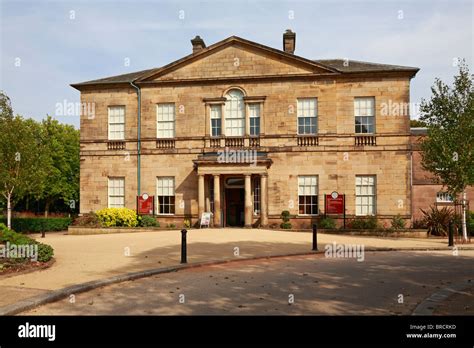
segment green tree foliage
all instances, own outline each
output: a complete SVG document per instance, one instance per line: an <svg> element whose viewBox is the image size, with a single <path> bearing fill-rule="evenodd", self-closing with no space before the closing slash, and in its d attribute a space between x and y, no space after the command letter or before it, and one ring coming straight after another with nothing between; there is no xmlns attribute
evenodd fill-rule
<svg viewBox="0 0 474 348"><path fill-rule="evenodd" d="M422 113L421 120L427 123L428 129L428 136L421 142L422 158L422 164L425 169L435 174L441 184L445 186L449 192L455 196L464 191L467 186L474 184L474 91L472 78L466 65L462 63L459 70L459 75L455 76L452 89L437 78L432 89L432 96L430 101L423 100L420 109Z"/></svg>
<svg viewBox="0 0 474 348"><path fill-rule="evenodd" d="M51 203L62 200L74 210L79 198L79 166L80 162L79 153L79 131L68 125L64 125L48 116L44 121L38 122L31 119L25 119L20 116L14 116L9 97L0 91L0 199L6 200L8 226L11 227L11 210L16 202L26 197L38 200L44 200L46 217Z"/></svg>
<svg viewBox="0 0 474 348"><path fill-rule="evenodd" d="M45 146L45 150L47 153L47 158L44 169L47 175L42 187L40 198L44 199L45 203L45 216L48 216L50 205L55 201L62 200L72 208L74 208L78 200L79 184L79 131L68 125L61 124L57 121L48 116L41 125L43 131Z"/></svg>
<svg viewBox="0 0 474 348"><path fill-rule="evenodd" d="M11 227L11 210L14 204L26 194L36 194L41 191L41 186L44 180L44 172L43 168L45 160L44 146L41 133L41 128L37 123L32 120L26 120L19 116L14 117L9 98L2 92L0 92L0 186L2 197L7 201L7 222L9 227Z"/></svg>
<svg viewBox="0 0 474 348"><path fill-rule="evenodd" d="M423 121L421 121L417 119L414 119L410 120L410 127L415 128L422 128L427 127L427 124Z"/></svg>
<svg viewBox="0 0 474 348"><path fill-rule="evenodd" d="M436 80L432 89L432 98L428 101L423 100L420 107L421 115L420 119L428 124L428 136L421 142L422 158L422 167L435 175L438 182L448 189L446 190L455 197L464 192L467 186L474 184L474 88L472 76L464 61L459 64L459 73L454 78L453 87L448 86L439 79ZM465 222L463 229L465 235Z"/></svg>

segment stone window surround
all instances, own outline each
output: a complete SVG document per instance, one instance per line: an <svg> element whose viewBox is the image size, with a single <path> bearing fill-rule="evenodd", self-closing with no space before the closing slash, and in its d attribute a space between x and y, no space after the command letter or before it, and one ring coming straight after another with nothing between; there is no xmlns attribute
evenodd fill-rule
<svg viewBox="0 0 474 348"><path fill-rule="evenodd" d="M250 103L248 104L249 116L249 131L251 136L258 137L260 134L260 122L261 118L260 105L259 103ZM253 120L253 125L252 123Z"/></svg>
<svg viewBox="0 0 474 348"><path fill-rule="evenodd" d="M246 109L246 134L242 137L254 137L265 136L265 129L264 104L267 96L248 96L244 94L244 102L246 105L251 104L260 104L260 132L259 136L250 136L250 119L248 110L248 106ZM210 105L221 105L225 104L226 98L224 97L216 97L214 98L204 98L202 99L206 107L206 125L205 129L206 137L219 138L223 138L227 136L223 135L217 137L212 137L211 132ZM353 101L357 98L374 98L374 133L351 133L353 134L363 136L373 136L376 134L376 130L377 98L374 96L360 95L362 96L353 96ZM123 106L125 109L125 124L126 122L126 106L119 103L113 103L106 106L108 109L112 107ZM176 108L176 101L161 101L153 104L157 105L160 104L175 104ZM318 99L318 97L310 96L297 97L296 100L301 99L314 98ZM118 141L130 141L126 137L127 130L125 126L124 139ZM225 93L230 90L235 88L244 91L239 87L233 86L225 90ZM354 101L350 104L352 104L354 112L353 113L355 116ZM221 122L221 129L224 130L223 124ZM108 135L107 141L112 141ZM224 120L224 112L222 112L222 117ZM169 139L174 139L176 135L174 137ZM317 136L318 131L316 133Z"/></svg>
<svg viewBox="0 0 474 348"><path fill-rule="evenodd" d="M175 138L176 130L176 104L173 102L168 102L164 103L157 103L156 106L156 131L157 139L173 139ZM173 119L171 120L159 120L160 111L160 107L165 109L165 107L169 108L172 104L173 108L173 116L172 114ZM168 132L171 130L172 132L172 136L158 136L160 132ZM168 125L168 128L166 128L160 129L159 125L161 124L164 125ZM173 128L169 128L169 124L171 124ZM165 115L164 111L161 115Z"/></svg>
<svg viewBox="0 0 474 348"><path fill-rule="evenodd" d="M364 217L371 216L377 216L377 175L373 174L355 174L355 208L354 213L355 211L355 216L360 216ZM371 206L369 203L365 204L358 204L358 198L362 198L365 197L372 197L373 201L372 205L373 209L372 213L366 214L360 214L357 212L358 208L358 205L367 205L367 208ZM357 195L357 186L365 187L367 188L373 186L373 194L363 194ZM373 185L367 184L362 183L359 185L356 183L358 178L366 179L369 178L373 178Z"/></svg>
<svg viewBox="0 0 474 348"><path fill-rule="evenodd" d="M107 106L108 117L107 120L107 134L108 132L107 139L110 141L124 141L126 137L126 105L121 104L117 103L119 104L112 104ZM117 108L123 109L123 123L111 123L110 120L111 113L111 109L114 109ZM120 138L112 138L111 135L111 124L116 124L114 125L121 124L123 127L123 136Z"/></svg>
<svg viewBox="0 0 474 348"><path fill-rule="evenodd" d="M297 216L307 217L310 216L318 216L319 214L319 174L302 174L297 177L297 189L298 203L297 201L298 207L298 212ZM315 196L313 195L300 195L300 178L302 179L304 178L303 182L305 182L307 178L315 178L316 180L315 186L316 190L316 213L312 214L310 214L300 213L300 197ZM308 186L303 186L306 187Z"/></svg>
<svg viewBox="0 0 474 348"><path fill-rule="evenodd" d="M211 136L211 119L210 115L211 111L211 105L221 105L221 133L220 137L226 137L225 132L225 110L224 105L227 100L225 96L228 92L234 89L240 90L244 95L243 99L245 104L245 133L242 137L251 137L250 133L250 127L249 104L259 104L260 110L260 132L259 136L264 134L265 125L264 124L265 117L264 116L264 103L267 96L248 96L245 90L240 87L236 86L232 86L224 90L224 91L221 97L207 98L203 98L203 102L205 103L206 111L206 124L205 133L206 137L219 138ZM258 136L251 136L256 137Z"/></svg>
<svg viewBox="0 0 474 348"><path fill-rule="evenodd" d="M156 176L156 202L155 206L156 206L155 212L157 216L172 216L176 214L176 197L175 176ZM160 212L160 208L159 197L168 197L168 202L163 204L172 212L164 213ZM159 195L160 188L167 188L168 190L172 189L172 194L165 194ZM172 183L172 187L170 186L160 186L160 179L164 183L169 182L171 178ZM170 198L173 197L173 199Z"/></svg>
<svg viewBox="0 0 474 348"><path fill-rule="evenodd" d="M297 118L297 122L296 127L297 135L310 135L308 136L312 135L316 136L318 133L318 114L319 102L318 97L298 97L296 100ZM310 116L300 115L300 103L308 102L309 101L313 101L314 99L315 105L315 116L314 114L315 122L315 131L313 134L312 132L308 133L305 132L301 133L299 131L300 126L299 123L300 118L313 118L313 116Z"/></svg>
<svg viewBox="0 0 474 348"><path fill-rule="evenodd" d="M125 182L125 177L123 176L109 176L107 179L107 197L108 199L107 204L107 208L116 207L116 204L111 204L111 199L112 197L119 198L121 197L123 201L123 204L121 204L121 207L126 207L126 203L125 199L126 195L125 193L126 189ZM122 189L123 190L123 194L111 194L111 189L114 190L118 189ZM118 187L114 187L114 183L119 183Z"/></svg>
<svg viewBox="0 0 474 348"><path fill-rule="evenodd" d="M243 101L243 92L238 89L232 89L227 92L226 97L227 101L226 101L223 109L221 105L219 108L224 111L225 115L224 120L224 134L227 136L237 137L241 137L245 135L246 131L246 105Z"/></svg>
<svg viewBox="0 0 474 348"><path fill-rule="evenodd" d="M354 133L357 135L375 135L376 133L376 125L377 105L377 100L376 96L371 95L361 96L363 95L359 96L354 96L352 106L353 104L354 125L355 125L355 121L358 116L357 114L356 116L356 111L355 104L357 99L372 99L373 101L373 116L364 116L367 117L372 117L373 119L373 125L372 123L373 128L373 132L366 132L368 133L360 132L360 133L355 131L355 126L354 128Z"/></svg>
<svg viewBox="0 0 474 348"><path fill-rule="evenodd" d="M217 137L221 136L223 131L222 128L223 127L222 122L222 109L221 105L217 104L210 104L210 108L211 136L213 137ZM213 126L213 121L216 121L215 126ZM216 134L214 134L214 130L216 130Z"/></svg>

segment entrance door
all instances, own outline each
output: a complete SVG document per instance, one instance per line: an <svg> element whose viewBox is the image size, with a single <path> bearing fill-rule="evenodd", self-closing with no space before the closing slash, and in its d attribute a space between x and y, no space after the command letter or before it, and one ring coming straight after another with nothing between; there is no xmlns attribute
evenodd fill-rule
<svg viewBox="0 0 474 348"><path fill-rule="evenodd" d="M243 188L227 188L225 191L226 221L227 226L244 226L244 206L245 192Z"/></svg>

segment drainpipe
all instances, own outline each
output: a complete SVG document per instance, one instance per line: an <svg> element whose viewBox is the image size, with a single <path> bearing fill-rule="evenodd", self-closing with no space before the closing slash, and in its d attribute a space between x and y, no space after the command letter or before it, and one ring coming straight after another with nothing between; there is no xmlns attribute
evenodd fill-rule
<svg viewBox="0 0 474 348"><path fill-rule="evenodd" d="M141 196L141 88L134 84L134 81L130 82L130 83L133 88L136 89L137 93L137 196Z"/></svg>
<svg viewBox="0 0 474 348"><path fill-rule="evenodd" d="M413 172L413 147L410 143L410 180L409 184L410 196L410 219L413 227L414 217L414 211L413 207L414 201L414 197Z"/></svg>

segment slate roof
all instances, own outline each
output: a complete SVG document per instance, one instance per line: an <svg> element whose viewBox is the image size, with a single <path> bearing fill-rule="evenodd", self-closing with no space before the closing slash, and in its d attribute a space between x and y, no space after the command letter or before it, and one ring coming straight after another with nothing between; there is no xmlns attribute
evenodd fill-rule
<svg viewBox="0 0 474 348"><path fill-rule="evenodd" d="M156 68L151 69L143 70L125 74L117 75L109 77L83 82L71 85L72 87L78 86L82 86L100 84L126 83L130 83L152 71Z"/></svg>
<svg viewBox="0 0 474 348"><path fill-rule="evenodd" d="M247 44L288 57L293 57L298 60L303 61L329 69L336 73L353 73L376 72L407 72L414 75L420 69L412 67L374 63L361 61L340 59L309 60L299 56L290 54L280 50L234 36L233 36L216 43L202 50L207 52L219 46L235 40L236 41ZM90 85L102 85L128 83L147 77L154 72L162 71L164 69L185 61L195 56L191 54L163 67L143 70L130 73L124 74L73 84L71 86L78 89Z"/></svg>
<svg viewBox="0 0 474 348"><path fill-rule="evenodd" d="M314 62L331 67L338 70L342 72L387 72L406 71L410 71L417 72L420 68L413 67L394 65L376 63L361 61L354 60L336 59L323 59L321 60L314 60Z"/></svg>

